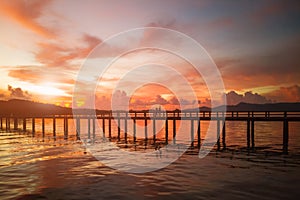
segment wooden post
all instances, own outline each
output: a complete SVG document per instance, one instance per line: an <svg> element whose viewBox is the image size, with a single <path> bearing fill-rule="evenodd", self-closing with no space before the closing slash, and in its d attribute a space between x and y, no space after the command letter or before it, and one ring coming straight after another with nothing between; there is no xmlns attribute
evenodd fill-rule
<svg viewBox="0 0 300 200"><path fill-rule="evenodd" d="M78 116L76 119L76 139L79 140L80 140L80 119Z"/></svg>
<svg viewBox="0 0 300 200"><path fill-rule="evenodd" d="M111 115L109 118L109 138L111 138Z"/></svg>
<svg viewBox="0 0 300 200"><path fill-rule="evenodd" d="M199 115L197 122L197 137L198 145L197 143L198 148L200 148L201 142L201 130L200 121L200 117Z"/></svg>
<svg viewBox="0 0 300 200"><path fill-rule="evenodd" d="M53 120L53 138L56 139L56 119L54 115Z"/></svg>
<svg viewBox="0 0 300 200"><path fill-rule="evenodd" d="M247 147L248 151L250 148L250 118L249 120L250 115L247 120Z"/></svg>
<svg viewBox="0 0 300 200"><path fill-rule="evenodd" d="M195 120L191 119L191 147L194 147L194 121Z"/></svg>
<svg viewBox="0 0 300 200"><path fill-rule="evenodd" d="M95 123L96 119L97 118L93 117L92 122L93 126L92 130L93 136L93 140L95 140L95 129L96 129L95 125L96 121Z"/></svg>
<svg viewBox="0 0 300 200"><path fill-rule="evenodd" d="M120 141L120 117L118 112L118 141Z"/></svg>
<svg viewBox="0 0 300 200"><path fill-rule="evenodd" d="M10 132L10 118L7 118L7 123L8 129Z"/></svg>
<svg viewBox="0 0 300 200"><path fill-rule="evenodd" d="M9 129L8 125L9 126L8 122L8 118L6 116L5 121L6 121L6 125L5 128L6 126L6 131L10 130Z"/></svg>
<svg viewBox="0 0 300 200"><path fill-rule="evenodd" d="M218 117L218 112L217 115L217 149L219 152L220 148L220 121Z"/></svg>
<svg viewBox="0 0 300 200"><path fill-rule="evenodd" d="M165 143L168 144L168 119L166 116L165 127Z"/></svg>
<svg viewBox="0 0 300 200"><path fill-rule="evenodd" d="M153 121L153 140L155 144L156 136L156 120L154 117L152 123Z"/></svg>
<svg viewBox="0 0 300 200"><path fill-rule="evenodd" d="M3 127L3 123L2 125L3 119L2 121L3 118L1 116L0 121L1 119L0 124L1 122L1 127L0 127L2 131Z"/></svg>
<svg viewBox="0 0 300 200"><path fill-rule="evenodd" d="M64 120L64 139L67 140L68 138L68 117L65 117Z"/></svg>
<svg viewBox="0 0 300 200"><path fill-rule="evenodd" d="M173 143L176 144L176 120L177 119L173 118Z"/></svg>
<svg viewBox="0 0 300 200"><path fill-rule="evenodd" d="M133 132L134 138L134 144L136 141L136 114L135 112L135 116L133 120L133 131L134 133Z"/></svg>
<svg viewBox="0 0 300 200"><path fill-rule="evenodd" d="M32 134L34 137L35 133L35 118L32 118Z"/></svg>
<svg viewBox="0 0 300 200"><path fill-rule="evenodd" d="M226 148L226 129L225 118L223 118L224 120L222 132L222 142L223 150L227 149Z"/></svg>
<svg viewBox="0 0 300 200"><path fill-rule="evenodd" d="M44 139L45 135L45 118L42 118L42 136Z"/></svg>
<svg viewBox="0 0 300 200"><path fill-rule="evenodd" d="M103 115L102 124L103 138L105 137L105 115L104 117Z"/></svg>
<svg viewBox="0 0 300 200"><path fill-rule="evenodd" d="M23 118L23 131L26 132L26 118Z"/></svg>
<svg viewBox="0 0 300 200"><path fill-rule="evenodd" d="M252 111L251 129L251 146L253 150L255 148L255 144L254 129L254 116Z"/></svg>
<svg viewBox="0 0 300 200"><path fill-rule="evenodd" d="M145 130L145 139L147 142L148 136L147 123L147 119L146 112L144 112L144 116Z"/></svg>
<svg viewBox="0 0 300 200"><path fill-rule="evenodd" d="M16 118L14 118L14 130L18 130L18 119Z"/></svg>
<svg viewBox="0 0 300 200"><path fill-rule="evenodd" d="M128 114L126 111L124 122L125 123L124 126L124 130L125 134L124 132L125 136L125 143L127 143L127 134L128 130L127 125L127 120Z"/></svg>
<svg viewBox="0 0 300 200"><path fill-rule="evenodd" d="M90 117L88 117L87 121L88 119L88 140L90 140L91 136L91 132L90 121Z"/></svg>
<svg viewBox="0 0 300 200"><path fill-rule="evenodd" d="M288 154L288 142L289 138L288 123L287 116L287 112L284 112L283 130L283 152L284 154Z"/></svg>

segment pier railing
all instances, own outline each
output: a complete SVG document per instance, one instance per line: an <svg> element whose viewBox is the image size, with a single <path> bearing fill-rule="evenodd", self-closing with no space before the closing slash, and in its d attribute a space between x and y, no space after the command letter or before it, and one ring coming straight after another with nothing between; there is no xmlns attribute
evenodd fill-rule
<svg viewBox="0 0 300 200"><path fill-rule="evenodd" d="M217 129L217 148L218 150L226 148L226 121L243 121L247 123L246 134L247 149L255 149L255 133L254 129L256 121L277 121L283 123L282 140L282 148L284 153L288 153L289 133L289 122L294 121L300 122L300 112L284 111L232 111L222 112L202 111L198 112L194 111L180 111L178 110L165 112L154 110L148 111L107 111L94 114L87 114L85 113L73 115L39 115L23 117L10 115L11 116L0 116L0 128L7 131L14 130L20 130L18 123L21 119L23 121L21 130L27 131L27 119L31 120L31 131L34 136L36 127L35 123L36 119L42 119L42 135L45 136L45 119L52 119L53 125L53 137L56 138L56 119L63 119L64 133L64 138L68 139L68 119L75 119L76 133L76 138L80 139L81 130L80 125L80 120L84 119L88 121L87 128L88 137L91 138L96 134L95 126L96 120L102 120L102 133L104 137L106 132L110 138L112 134L112 119L117 121L118 130L117 128L118 139L120 139L121 129L121 121L123 120L124 128L123 126L125 142L127 139L128 120L133 119L133 130L134 142L136 139L136 123L138 119L144 121L145 129L145 141L149 138L147 129L148 121L152 122L153 133L151 137L155 143L156 137L156 120L165 120L165 143L168 144L169 132L169 122L173 122L173 131L172 135L173 139L176 139L176 121L181 120L187 120L191 121L190 132L191 142L191 146L194 146L194 141L196 141L199 148L201 145L201 126L200 121L216 121ZM194 139L194 133L197 129L197 139ZM108 130L104 129L106 128L105 123L108 122ZM193 125L196 121L198 126ZM12 123L14 127L10 127Z"/></svg>

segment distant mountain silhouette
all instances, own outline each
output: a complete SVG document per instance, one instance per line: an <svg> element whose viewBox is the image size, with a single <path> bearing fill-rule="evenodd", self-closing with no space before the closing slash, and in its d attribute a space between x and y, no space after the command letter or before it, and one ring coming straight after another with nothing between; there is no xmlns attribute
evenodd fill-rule
<svg viewBox="0 0 300 200"><path fill-rule="evenodd" d="M19 117L26 116L41 116L52 115L57 114L55 115L66 114L72 114L72 109L54 105L50 104L46 104L29 101L25 100L13 99L12 100L4 101L0 101L0 115L7 116L15 116Z"/></svg>
<svg viewBox="0 0 300 200"><path fill-rule="evenodd" d="M36 116L59 115L66 115L64 114L70 115L73 113L71 108L69 108L48 104L39 103L25 100L12 99L8 101L0 101L0 116L25 117ZM227 106L227 111L279 111L277 112L286 111L295 111L300 112L300 102L296 103L278 103L262 104L258 104L240 103L237 105L231 106ZM75 113L78 114L92 114L95 112L90 109L77 109ZM199 107L200 111L210 111L212 108L204 107ZM215 107L215 111L223 110L224 106ZM110 112L111 111L97 110L97 114ZM188 109L187 111L192 111L195 109Z"/></svg>
<svg viewBox="0 0 300 200"><path fill-rule="evenodd" d="M53 115L72 115L73 113L73 112L72 108L69 108L58 106L51 104L47 104L30 101L26 100L12 99L13 100L3 101L0 100L0 116L25 117L35 116L39 117ZM94 110L90 109L76 109L74 113L76 114L90 114L90 115L94 114ZM104 113L110 111L96 110L97 114Z"/></svg>
<svg viewBox="0 0 300 200"><path fill-rule="evenodd" d="M230 105L226 106L226 110L230 112L234 111L234 112L238 111L242 112L255 111L275 111L279 112L288 111L295 111L300 112L300 102L290 103L275 103L261 104L257 104L243 103L243 102L236 105ZM207 107L199 107L199 110L202 111L211 111L211 108ZM220 111L224 110L225 106L224 105L215 108L214 111ZM196 109L194 109L187 109L184 111L192 111Z"/></svg>
<svg viewBox="0 0 300 200"><path fill-rule="evenodd" d="M233 105L227 106L227 111L279 111L277 112L286 111L299 111L300 113L300 102L292 103L277 103L259 104L255 104L243 103L243 102L236 105ZM221 110L219 109L224 108L224 106L220 106L215 109L217 110Z"/></svg>

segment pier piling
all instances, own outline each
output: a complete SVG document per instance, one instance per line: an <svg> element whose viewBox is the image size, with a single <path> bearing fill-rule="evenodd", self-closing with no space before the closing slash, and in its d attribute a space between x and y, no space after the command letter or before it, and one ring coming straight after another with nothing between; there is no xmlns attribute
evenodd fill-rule
<svg viewBox="0 0 300 200"><path fill-rule="evenodd" d="M18 130L18 118L14 118L14 129L15 131Z"/></svg>
<svg viewBox="0 0 300 200"><path fill-rule="evenodd" d="M128 129L127 124L128 126L127 121L128 114L127 112L124 120L124 132L125 136L124 140L125 138L125 143L127 143L127 135Z"/></svg>
<svg viewBox="0 0 300 200"><path fill-rule="evenodd" d="M146 114L148 113L144 112L144 117L145 131L145 139L147 142L148 138L148 129L147 122L147 118Z"/></svg>
<svg viewBox="0 0 300 200"><path fill-rule="evenodd" d="M92 139L91 138L91 127L90 122L90 118L89 116L87 120L88 124L88 140Z"/></svg>
<svg viewBox="0 0 300 200"><path fill-rule="evenodd" d="M134 144L136 141L136 118L134 118L133 121L133 130Z"/></svg>
<svg viewBox="0 0 300 200"><path fill-rule="evenodd" d="M254 112L252 112L251 115L251 147L253 151L255 148L255 143L254 128L254 121L255 123L254 118Z"/></svg>
<svg viewBox="0 0 300 200"><path fill-rule="evenodd" d="M287 114L288 113L284 112L283 130L283 152L286 154L288 154L288 148L289 132L288 125Z"/></svg>
<svg viewBox="0 0 300 200"><path fill-rule="evenodd" d="M34 137L35 133L35 118L32 118L32 134Z"/></svg>
<svg viewBox="0 0 300 200"><path fill-rule="evenodd" d="M166 118L165 123L165 143L168 144L168 118Z"/></svg>
<svg viewBox="0 0 300 200"><path fill-rule="evenodd" d="M23 118L23 131L26 132L26 118Z"/></svg>
<svg viewBox="0 0 300 200"><path fill-rule="evenodd" d="M92 123L92 130L93 136L93 140L95 140L96 134L95 136L96 132L96 127L95 122L96 120L93 116Z"/></svg>
<svg viewBox="0 0 300 200"><path fill-rule="evenodd" d="M223 123L222 134L222 147L224 151L226 148L226 124L224 119Z"/></svg>
<svg viewBox="0 0 300 200"><path fill-rule="evenodd" d="M155 144L156 136L156 120L154 117L152 122L153 124L153 140Z"/></svg>
<svg viewBox="0 0 300 200"><path fill-rule="evenodd" d="M173 122L173 143L176 144L176 120L174 117Z"/></svg>
<svg viewBox="0 0 300 200"><path fill-rule="evenodd" d="M120 118L118 118L118 125L117 123L118 128L117 126L118 132L118 141L120 141L120 127L121 125ZM119 114L119 113L118 112L118 114Z"/></svg>
<svg viewBox="0 0 300 200"><path fill-rule="evenodd" d="M76 140L80 140L80 119L78 116L76 119Z"/></svg>
<svg viewBox="0 0 300 200"><path fill-rule="evenodd" d="M57 118L53 117L53 138L56 139L56 119Z"/></svg>
<svg viewBox="0 0 300 200"><path fill-rule="evenodd" d="M42 136L44 139L45 135L45 118L42 118Z"/></svg>
<svg viewBox="0 0 300 200"><path fill-rule="evenodd" d="M102 121L102 125L103 137L105 137L105 118L103 118Z"/></svg>
<svg viewBox="0 0 300 200"><path fill-rule="evenodd" d="M68 118L66 117L64 117L64 139L67 140L68 138Z"/></svg>
<svg viewBox="0 0 300 200"><path fill-rule="evenodd" d="M220 148L220 121L221 120L217 119L217 149L219 152Z"/></svg>
<svg viewBox="0 0 300 200"><path fill-rule="evenodd" d="M191 134L190 132L191 138L191 147L194 147L194 121L195 120L191 119Z"/></svg>
<svg viewBox="0 0 300 200"><path fill-rule="evenodd" d="M197 140L198 144L197 142L197 147L200 148L201 142L201 130L200 121L200 117L198 117L197 122Z"/></svg>
<svg viewBox="0 0 300 200"><path fill-rule="evenodd" d="M109 116L109 128L108 126L109 130L109 138L111 138L111 134L112 133L111 129L112 131L111 126L111 116Z"/></svg>

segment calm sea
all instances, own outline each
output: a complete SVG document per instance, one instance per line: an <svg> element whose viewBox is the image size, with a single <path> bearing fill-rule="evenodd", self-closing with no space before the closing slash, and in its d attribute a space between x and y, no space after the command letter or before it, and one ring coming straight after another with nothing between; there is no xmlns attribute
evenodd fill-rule
<svg viewBox="0 0 300 200"><path fill-rule="evenodd" d="M214 149L209 155L202 159L198 159L197 148L191 149L176 161L165 168L152 172L141 174L135 174L127 173L110 168L93 157L75 138L75 129L71 119L69 122L69 140L63 140L63 120L56 120L56 140L53 139L52 128L52 120L46 120L46 135L42 139L41 132L41 120L36 119L36 133L34 138L30 132L31 122L27 123L29 133L0 131L0 199L255 199L295 199L299 197L300 176L300 123L289 122L289 155L282 154L282 122L255 122L255 141L256 151L246 152L246 123L240 122L226 122L226 145L227 149L219 152ZM155 148L151 139L152 127L149 123L148 134L150 138L147 143L140 139L132 149L133 137L128 133L128 151L145 151ZM123 148L124 132L121 130L121 142L116 142L117 128L113 123L112 132L113 141ZM207 122L201 122L201 139L204 139L207 126ZM158 141L164 141L164 129L163 126L157 135ZM187 132L186 139L190 139L190 124L181 124ZM86 121L82 120L81 125L82 134L87 132ZM173 131L171 121L169 127L169 138ZM95 134L103 136L102 131L97 128ZM19 127L23 126L20 121ZM105 129L108 130L107 123Z"/></svg>

